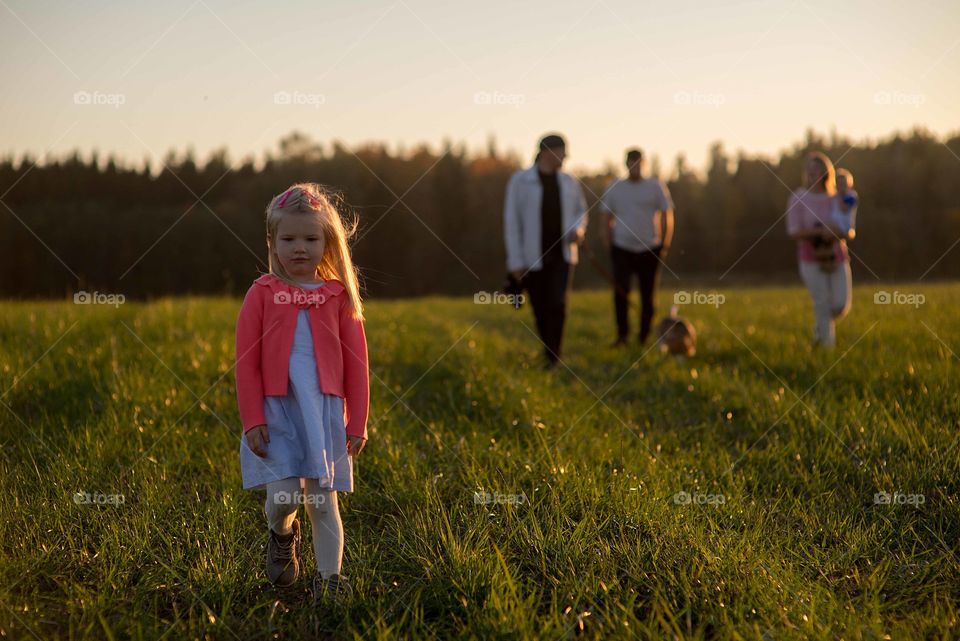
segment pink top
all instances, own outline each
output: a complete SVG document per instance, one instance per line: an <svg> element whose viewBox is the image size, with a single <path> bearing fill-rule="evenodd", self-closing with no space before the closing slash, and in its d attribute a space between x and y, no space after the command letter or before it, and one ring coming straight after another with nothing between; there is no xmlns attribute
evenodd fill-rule
<svg viewBox="0 0 960 641"><path fill-rule="evenodd" d="M257 279L247 292L238 317L236 333L236 378L239 409L245 433L255 426L266 424L264 409L264 396L287 396L289 361L296 328L299 309L308 309L321 392L344 398L346 435L367 438L367 423L369 399L369 379L367 349L363 323L352 315L344 285L339 280L328 280L317 289L302 289L288 284L271 273Z"/></svg>
<svg viewBox="0 0 960 641"><path fill-rule="evenodd" d="M817 223L826 226L832 223L832 215L833 197L825 193L815 193L804 190L797 190L792 193L788 199L787 208L787 230L789 235L796 232L814 229ZM816 262L814 246L810 240L798 240L798 260L805 262ZM840 263L849 261L845 240L841 240L834 243L836 261Z"/></svg>

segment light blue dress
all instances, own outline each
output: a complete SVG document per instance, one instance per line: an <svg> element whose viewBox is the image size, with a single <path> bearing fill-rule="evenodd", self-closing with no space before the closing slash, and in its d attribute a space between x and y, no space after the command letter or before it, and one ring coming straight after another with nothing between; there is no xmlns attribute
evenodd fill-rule
<svg viewBox="0 0 960 641"><path fill-rule="evenodd" d="M318 479L321 487L343 492L353 492L353 459L346 452L346 434L344 420L344 401L340 397L323 393L320 388L307 309L300 309L290 358L288 392L285 397L265 396L265 414L270 442L266 445L267 457L261 459L248 448L245 438L241 439L240 453L243 488L252 490L263 489L267 483L293 477ZM321 284L300 284L305 289L320 288Z"/></svg>

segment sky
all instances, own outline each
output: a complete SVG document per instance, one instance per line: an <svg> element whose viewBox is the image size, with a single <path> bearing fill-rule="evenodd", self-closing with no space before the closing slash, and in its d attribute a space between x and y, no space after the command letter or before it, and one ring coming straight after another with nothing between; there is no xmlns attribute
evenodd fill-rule
<svg viewBox="0 0 960 641"><path fill-rule="evenodd" d="M212 149L226 147L232 161L274 150L280 137L296 129L324 144L382 142L392 149L426 143L438 150L445 138L479 152L493 135L499 147L530 158L542 133L559 130L568 139L568 168L597 171L609 162L621 166L624 149L638 145L668 169L682 152L694 168L703 168L711 141L722 141L727 150L771 155L800 141L808 128L871 141L920 126L942 136L960 130L960 2L828 2L805 0L639 2L623 0L459 3L419 0L332 2L231 2L216 0L170 0L162 2L50 2L43 0L0 0L0 155L20 154L113 153L137 165L148 157L156 166L169 150L192 148L202 161Z"/></svg>

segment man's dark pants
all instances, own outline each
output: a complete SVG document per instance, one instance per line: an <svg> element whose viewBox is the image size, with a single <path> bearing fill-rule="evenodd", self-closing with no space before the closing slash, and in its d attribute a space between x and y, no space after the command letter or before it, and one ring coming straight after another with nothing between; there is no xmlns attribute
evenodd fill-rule
<svg viewBox="0 0 960 641"><path fill-rule="evenodd" d="M648 251L634 252L611 245L611 255L615 285L614 292L614 303L618 335L618 339L627 339L629 332L628 297L631 286L632 276L636 274L639 280L641 307L639 339L641 343L646 342L654 314L654 296L659 274L659 255L661 250L660 246Z"/></svg>
<svg viewBox="0 0 960 641"><path fill-rule="evenodd" d="M540 270L528 272L524 279L524 284L529 294L539 335L544 345L544 355L549 362L554 363L558 361L561 355L561 344L566 312L566 298L573 266L564 260L562 254L552 253L543 258L543 265Z"/></svg>

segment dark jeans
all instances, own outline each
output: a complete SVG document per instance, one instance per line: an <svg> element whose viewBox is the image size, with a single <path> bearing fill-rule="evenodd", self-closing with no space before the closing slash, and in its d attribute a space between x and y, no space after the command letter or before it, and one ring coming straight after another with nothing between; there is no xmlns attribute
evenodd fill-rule
<svg viewBox="0 0 960 641"><path fill-rule="evenodd" d="M629 333L628 300L633 275L637 274L639 281L641 304L639 341L642 343L646 341L654 314L654 294L658 279L660 262L659 263L660 246L648 251L634 252L611 245L611 255L615 285L614 294L614 303L618 335L618 339L626 339Z"/></svg>
<svg viewBox="0 0 960 641"><path fill-rule="evenodd" d="M544 354L548 361L555 362L561 357L561 344L566 312L566 301L572 266L561 257L545 256L541 270L529 271L524 278L524 284L528 292L533 310L539 335L544 345Z"/></svg>

